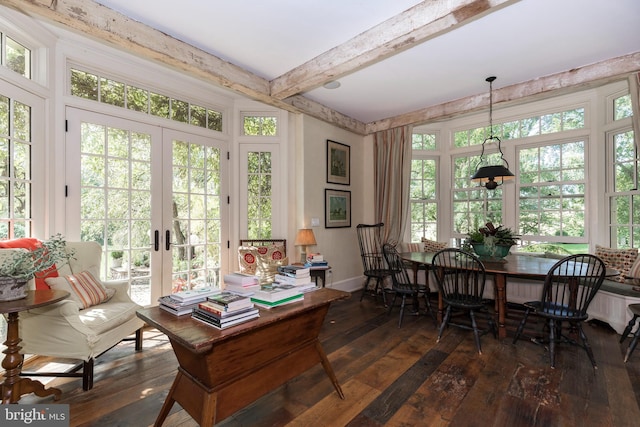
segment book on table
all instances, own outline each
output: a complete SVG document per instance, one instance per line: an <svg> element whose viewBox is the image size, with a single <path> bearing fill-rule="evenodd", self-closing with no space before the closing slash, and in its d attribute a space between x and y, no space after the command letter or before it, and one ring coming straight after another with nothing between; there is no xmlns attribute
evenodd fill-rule
<svg viewBox="0 0 640 427"><path fill-rule="evenodd" d="M310 267L308 268L313 269L315 267L328 267L328 262L326 261L308 261L303 265L306 267Z"/></svg>
<svg viewBox="0 0 640 427"><path fill-rule="evenodd" d="M303 301L305 296L301 293L296 294L298 295L293 295L289 297L274 301L270 301L262 300L252 297L252 300L255 305L259 307L269 309L296 302Z"/></svg>
<svg viewBox="0 0 640 427"><path fill-rule="evenodd" d="M251 299L247 296L238 295L231 292L226 291L222 291L221 293L207 298L207 302L208 301L215 305L219 308L225 311L233 311L239 309L244 308L251 305Z"/></svg>
<svg viewBox="0 0 640 427"><path fill-rule="evenodd" d="M259 283L259 277L254 275L247 274L238 272L226 274L222 277L225 284L246 285L255 285Z"/></svg>
<svg viewBox="0 0 640 427"><path fill-rule="evenodd" d="M210 297L221 293L220 288L206 287L204 288L196 288L188 290L182 291L169 295L174 301L181 303L191 303L203 301Z"/></svg>
<svg viewBox="0 0 640 427"><path fill-rule="evenodd" d="M229 292L243 296L249 296L253 294L257 290L260 288L260 284L248 285L241 285L229 283L224 283L224 290Z"/></svg>
<svg viewBox="0 0 640 427"><path fill-rule="evenodd" d="M323 255L319 253L311 253L307 255L306 260L308 262L312 262L310 263L317 262L323 262L325 261Z"/></svg>
<svg viewBox="0 0 640 427"><path fill-rule="evenodd" d="M276 274L274 277L275 282L283 284L300 285L304 284L311 283L311 276L297 277L293 277L280 274Z"/></svg>
<svg viewBox="0 0 640 427"><path fill-rule="evenodd" d="M285 266L278 266L277 271L279 274L294 277L304 277L310 275L310 268L302 265L287 265Z"/></svg>
<svg viewBox="0 0 640 427"><path fill-rule="evenodd" d="M216 304L209 301L205 301L200 303L196 306L198 309L206 311L217 317L222 318L229 318L233 316L239 315L255 310L254 304L252 302L245 307L240 308L230 311L225 310L221 308Z"/></svg>
<svg viewBox="0 0 640 427"><path fill-rule="evenodd" d="M293 296L299 295L300 293L299 289L294 285L274 282L270 284L262 285L258 291L257 289L251 297L252 302L255 299L263 301L275 302Z"/></svg>
<svg viewBox="0 0 640 427"><path fill-rule="evenodd" d="M259 311L256 307L250 310L235 314L235 315L223 318L218 317L207 311L197 307L193 309L192 318L201 322L205 323L218 329L222 329L252 320L259 317Z"/></svg>
<svg viewBox="0 0 640 427"><path fill-rule="evenodd" d="M186 304L184 303L179 303L174 300L169 296L163 296L158 299L159 304L159 308L163 310L178 316L189 314L193 311L193 308L197 306L199 302Z"/></svg>

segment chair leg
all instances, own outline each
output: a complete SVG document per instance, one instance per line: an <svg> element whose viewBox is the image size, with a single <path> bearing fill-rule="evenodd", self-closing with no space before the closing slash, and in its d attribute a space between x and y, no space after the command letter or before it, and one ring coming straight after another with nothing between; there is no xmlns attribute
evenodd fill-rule
<svg viewBox="0 0 640 427"><path fill-rule="evenodd" d="M83 391L87 391L93 388L94 365L94 359L92 358L87 361L83 361L83 371L82 375L83 381Z"/></svg>
<svg viewBox="0 0 640 427"><path fill-rule="evenodd" d="M360 301L362 301L367 291L369 282L371 278L370 276L367 276L367 278L364 285L361 296Z"/></svg>
<svg viewBox="0 0 640 427"><path fill-rule="evenodd" d="M138 351L142 351L143 347L143 330L144 329L140 328L135 332L135 350Z"/></svg>
<svg viewBox="0 0 640 427"><path fill-rule="evenodd" d="M469 310L469 314L471 321L472 327L477 349L478 349L478 354L482 354L481 344L480 341L480 337L475 316L474 310Z"/></svg>
<svg viewBox="0 0 640 427"><path fill-rule="evenodd" d="M556 327L554 319L549 319L549 344L550 362L551 368L555 368L555 355Z"/></svg>
<svg viewBox="0 0 640 427"><path fill-rule="evenodd" d="M631 331L636 322L636 321L638 317L639 316L634 314L632 318L629 322L622 334L620 340L620 344L624 341Z"/></svg>
<svg viewBox="0 0 640 427"><path fill-rule="evenodd" d="M640 337L640 325L636 331L635 330L634 336L629 346L625 355L624 362L626 363L633 352L637 344Z"/></svg>
<svg viewBox="0 0 640 427"><path fill-rule="evenodd" d="M583 330L582 325L581 323L577 323L578 332L583 344L584 349L585 349L594 369L597 369L597 365L594 356L591 346L590 346L586 335Z"/></svg>
<svg viewBox="0 0 640 427"><path fill-rule="evenodd" d="M520 323L518 327L512 343L515 344L519 338L527 321L527 320L529 313L529 309L527 309L524 314L523 318Z"/></svg>
<svg viewBox="0 0 640 427"><path fill-rule="evenodd" d="M395 305L396 300L397 296L397 293L394 293L393 296L392 302L388 307L387 314L390 314L392 310Z"/></svg>
<svg viewBox="0 0 640 427"><path fill-rule="evenodd" d="M449 320L451 311L451 305L447 306L447 307L439 329L437 340L437 342L441 342L440 341L443 331Z"/></svg>
<svg viewBox="0 0 640 427"><path fill-rule="evenodd" d="M406 301L406 296L404 293L402 296L400 311L398 325L398 329L399 327L400 329L403 318Z"/></svg>

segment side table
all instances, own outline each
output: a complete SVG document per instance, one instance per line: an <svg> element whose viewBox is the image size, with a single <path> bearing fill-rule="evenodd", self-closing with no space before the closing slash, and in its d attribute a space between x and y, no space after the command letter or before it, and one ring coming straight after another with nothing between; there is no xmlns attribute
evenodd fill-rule
<svg viewBox="0 0 640 427"><path fill-rule="evenodd" d="M331 270L331 266L318 266L314 267L310 267L310 274L311 278L315 281L316 285L317 287L318 285L318 279L322 279L322 287L325 287L326 283L326 272Z"/></svg>
<svg viewBox="0 0 640 427"><path fill-rule="evenodd" d="M69 292L57 290L36 290L27 292L27 297L17 300L0 302L0 313L8 314L7 337L4 344L6 348L3 352L5 356L1 365L5 372L5 379L2 385L2 404L17 403L22 395L29 393L34 393L38 396L42 397L54 394L54 401L59 399L61 392L58 388L45 388L41 382L24 377L20 377L24 357L20 352L21 347L18 343L22 342L19 336L18 317L19 312L55 303L69 297Z"/></svg>

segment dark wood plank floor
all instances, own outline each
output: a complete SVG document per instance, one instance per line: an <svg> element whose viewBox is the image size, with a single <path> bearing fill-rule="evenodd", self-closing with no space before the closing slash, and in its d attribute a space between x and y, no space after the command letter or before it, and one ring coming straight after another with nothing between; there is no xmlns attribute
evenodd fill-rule
<svg viewBox="0 0 640 427"><path fill-rule="evenodd" d="M489 334L482 338L483 354L478 356L471 332L452 327L446 331L440 343L436 343L437 330L429 316L406 316L401 329L397 327L397 308L389 316L380 302L368 297L361 302L358 293L348 300L339 302L331 307L321 334L321 340L347 398L340 400L320 365L315 367L221 422L220 426L592 426L636 426L640 424L640 348L625 366L623 358L627 343L619 344L619 336L602 324L590 323L585 328L600 368L594 371L584 351L578 347L562 346L558 349L556 370L550 368L544 347L523 340L513 346L510 339L496 340ZM97 360L94 389L82 392L80 379L60 378L51 380L47 385L60 387L63 392L60 402L70 404L71 426L147 426L152 425L168 392L176 371L176 360L165 336L154 330L145 332L144 351L135 353L132 342L124 342ZM195 422L176 403L164 426L196 426ZM20 403L51 403L52 399L28 395Z"/></svg>

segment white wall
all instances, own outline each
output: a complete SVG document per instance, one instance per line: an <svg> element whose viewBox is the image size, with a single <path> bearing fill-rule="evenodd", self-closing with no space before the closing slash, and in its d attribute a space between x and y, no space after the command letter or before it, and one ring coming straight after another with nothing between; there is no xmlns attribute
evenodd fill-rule
<svg viewBox="0 0 640 427"><path fill-rule="evenodd" d="M341 129L313 118L305 116L298 122L302 128L300 135L302 142L298 147L304 166L299 181L302 202L298 205L297 228L311 227L311 218L317 218L321 221L319 227L312 227L318 244L309 250L322 253L332 267L332 277L327 283L345 290L358 289L363 285L362 267L356 233L356 225L362 222L365 215L366 207L371 205L371 193L365 192L364 175L365 163L371 169L371 161L365 162L364 148L364 137ZM326 160L327 138L350 146L350 185L327 184L326 179ZM325 228L325 192L327 188L351 192L351 228ZM295 253L300 255L297 247Z"/></svg>

